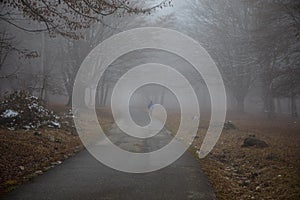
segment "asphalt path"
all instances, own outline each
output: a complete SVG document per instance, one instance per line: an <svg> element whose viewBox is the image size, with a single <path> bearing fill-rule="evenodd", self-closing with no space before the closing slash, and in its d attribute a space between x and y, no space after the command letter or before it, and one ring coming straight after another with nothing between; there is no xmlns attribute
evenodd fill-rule
<svg viewBox="0 0 300 200"><path fill-rule="evenodd" d="M187 150L179 159L169 166L155 172L137 174L121 172L106 166L91 156L87 150L83 150L75 156L65 161L60 165L31 180L31 181L21 186L14 191L3 197L3 199L18 200L96 200L186 200L206 200L215 199L215 195L211 186L206 176L200 168L199 161L192 156ZM143 140L130 137L122 132L115 124L107 134L112 142L125 150L135 152L149 152L157 150L170 142L172 138L169 131L164 129L158 134L150 139ZM132 115L133 119L140 125L146 125L149 121L149 117L143 112L135 111Z"/></svg>

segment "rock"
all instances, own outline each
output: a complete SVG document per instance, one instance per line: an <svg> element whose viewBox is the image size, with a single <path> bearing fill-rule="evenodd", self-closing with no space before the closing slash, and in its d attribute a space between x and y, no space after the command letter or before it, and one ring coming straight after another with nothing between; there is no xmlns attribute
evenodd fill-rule
<svg viewBox="0 0 300 200"><path fill-rule="evenodd" d="M54 166L59 165L63 162L61 161L55 161L57 162L52 162L51 165Z"/></svg>
<svg viewBox="0 0 300 200"><path fill-rule="evenodd" d="M245 180L244 183L245 186L247 186L252 182L249 180Z"/></svg>
<svg viewBox="0 0 300 200"><path fill-rule="evenodd" d="M19 166L19 169L23 171L24 169L25 171L25 167L23 166Z"/></svg>
<svg viewBox="0 0 300 200"><path fill-rule="evenodd" d="M42 175L43 173L43 171L39 170L34 173L37 175Z"/></svg>
<svg viewBox="0 0 300 200"><path fill-rule="evenodd" d="M230 121L228 121L224 123L224 129L227 130L233 130L237 129L235 125Z"/></svg>
<svg viewBox="0 0 300 200"><path fill-rule="evenodd" d="M252 136L249 137L245 139L243 144L242 147L249 147L264 148L268 147L268 144L265 142Z"/></svg>

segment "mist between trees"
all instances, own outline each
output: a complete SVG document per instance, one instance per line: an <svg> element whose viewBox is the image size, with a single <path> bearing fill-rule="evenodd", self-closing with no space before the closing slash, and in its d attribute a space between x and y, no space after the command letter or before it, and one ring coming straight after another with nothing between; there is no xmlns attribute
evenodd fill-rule
<svg viewBox="0 0 300 200"><path fill-rule="evenodd" d="M271 118L278 114L284 114L296 118L299 112L300 74L300 2L291 0L279 0L275 1L267 0L248 0L244 1L232 0L190 0L182 1L178 0L168 1L114 1L110 4L103 1L92 1L91 5L78 1L63 1L1 1L0 68L0 87L1 97L6 91L25 90L49 103L71 105L71 99L74 80L81 63L92 49L107 38L119 32L133 28L150 26L165 27L180 31L190 36L199 42L209 53L216 63L223 77L228 97L228 109L240 112L251 112L262 113ZM210 105L209 95L205 84L201 76L196 73L192 66L180 57L167 52L148 49L129 53L116 60L107 70L97 86L86 91L87 95L96 89L96 106L102 106L109 105L110 96L114 85L120 76L133 67L143 63L154 62L166 64L173 67L185 75L194 88L200 101L200 106L208 109ZM146 107L150 100L164 105L172 109L179 106L174 96L171 92L162 87L157 86L140 88L132 100L142 107ZM89 100L92 96L85 99L88 107Z"/></svg>

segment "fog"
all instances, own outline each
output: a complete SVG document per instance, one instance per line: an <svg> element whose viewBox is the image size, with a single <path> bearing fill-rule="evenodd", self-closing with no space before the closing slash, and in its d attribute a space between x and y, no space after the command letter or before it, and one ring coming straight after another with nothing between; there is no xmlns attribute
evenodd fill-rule
<svg viewBox="0 0 300 200"><path fill-rule="evenodd" d="M74 199L82 200L109 199L113 200L158 199L221 199L300 199L300 145L300 0L74 0L9 0L0 2L0 199L11 199Z"/></svg>
<svg viewBox="0 0 300 200"><path fill-rule="evenodd" d="M278 114L297 117L300 110L299 94L300 90L299 21L299 4L293 1L237 1L231 0L219 1L213 0L187 1L173 0L173 6L155 10L149 14L126 14L118 12L102 17L101 21L93 23L89 27L78 29L75 33L82 34L78 39L54 31L28 31L28 29L37 30L45 28L45 23L31 20L26 17L19 19L10 20L19 26L13 25L6 20L1 20L1 33L2 37L0 79L0 94L3 98L5 93L17 90L25 90L50 104L70 106L74 81L80 65L93 48L114 34L134 28L151 26L168 28L182 32L197 41L206 49L217 65L226 87L228 111L255 113L271 117ZM192 86L198 98L201 110L210 112L210 98L205 81L197 71L183 58L166 51L151 49L137 50L120 57L107 69L96 88L96 93L93 97L92 91L86 90L85 101L88 106L92 98L96 98L96 106L101 107L110 106L112 91L117 80L126 72L136 66L146 63L161 63L172 67L185 76ZM146 108L150 101L163 105L166 109L178 111L179 105L175 95L166 88L156 85L148 85L138 89L129 101L131 106ZM154 5L156 1L150 1L141 5ZM1 12L5 13L7 8L3 4ZM25 31L17 27L26 27ZM14 48L7 48L8 43ZM190 48L185 45L181 48Z"/></svg>

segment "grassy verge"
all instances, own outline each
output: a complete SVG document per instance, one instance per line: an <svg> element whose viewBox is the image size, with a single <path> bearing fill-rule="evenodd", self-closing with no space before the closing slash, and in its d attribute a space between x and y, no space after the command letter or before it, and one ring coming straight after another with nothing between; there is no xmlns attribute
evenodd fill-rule
<svg viewBox="0 0 300 200"><path fill-rule="evenodd" d="M83 148L78 136L72 135L70 133L60 129L47 129L35 131L31 130L26 131L24 130L20 130L10 131L6 129L0 129L0 150L1 154L0 161L0 192L1 194L12 191L17 185L29 180L33 177L41 174L59 164L64 160L74 155Z"/></svg>
<svg viewBox="0 0 300 200"><path fill-rule="evenodd" d="M75 127L70 118L68 125L59 129L49 128L41 128L37 130L15 130L11 131L6 128L0 128L0 196L15 189L19 185L29 180L34 177L42 174L72 156L84 148L78 135L76 135L76 130L72 127ZM97 110L100 123L104 131L110 128L112 123L112 117L108 109L104 108ZM64 107L59 107L57 106L53 108L58 113L65 113L68 109ZM86 122L89 122L90 118L86 117Z"/></svg>
<svg viewBox="0 0 300 200"><path fill-rule="evenodd" d="M278 118L271 121L264 118L249 116L229 117L239 129L224 131L223 132L217 144L209 155L200 161L200 165L209 178L215 190L218 199L296 199L300 199L300 150L300 129L298 124L283 118ZM253 148L242 148L241 146L245 138L254 134L258 138L263 140L270 144L268 148L261 149ZM205 135L207 123L201 122L197 136L192 145L192 149L195 151L201 147L202 141ZM168 128L173 131L177 131L179 116L175 114L168 117L170 117L167 123Z"/></svg>

